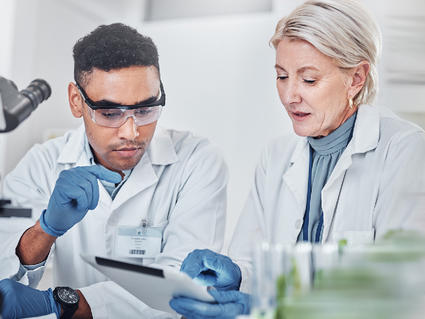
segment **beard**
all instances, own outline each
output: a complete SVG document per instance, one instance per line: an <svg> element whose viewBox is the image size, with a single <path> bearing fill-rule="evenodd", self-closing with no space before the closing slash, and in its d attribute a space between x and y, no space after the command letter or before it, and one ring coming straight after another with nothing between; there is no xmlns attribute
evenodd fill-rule
<svg viewBox="0 0 425 319"><path fill-rule="evenodd" d="M133 141L121 141L123 142L116 143L108 147L108 150L102 154L102 155L92 150L96 163L100 164L109 169L113 171L120 172L132 169L139 163L143 156L148 146L150 141L143 141L139 142ZM118 156L118 151L124 149L133 149L137 150L135 155L128 157L122 157Z"/></svg>

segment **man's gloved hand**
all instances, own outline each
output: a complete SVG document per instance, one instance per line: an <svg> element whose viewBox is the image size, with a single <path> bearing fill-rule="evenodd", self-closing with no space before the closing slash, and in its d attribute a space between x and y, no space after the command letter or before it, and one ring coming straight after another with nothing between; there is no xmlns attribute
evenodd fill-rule
<svg viewBox="0 0 425 319"><path fill-rule="evenodd" d="M88 210L96 208L99 198L99 194L98 179L105 180L114 183L118 183L122 180L120 174L109 170L99 165L92 165L94 166L77 167L67 170L61 172L49 201L47 209L42 214L40 218L40 224L43 230L50 235L58 237L62 235L77 223L83 219Z"/></svg>
<svg viewBox="0 0 425 319"><path fill-rule="evenodd" d="M180 270L188 275L196 281L200 282L203 285L212 286L220 290L238 290L241 282L241 272L239 267L228 257L214 252L207 249L205 250L195 250L188 255L183 262Z"/></svg>
<svg viewBox="0 0 425 319"><path fill-rule="evenodd" d="M53 313L59 318L61 313L61 306L53 299L53 293L51 289L44 291L37 290L9 279L0 280L0 293L3 299L3 303L0 312L3 319L25 318L41 316Z"/></svg>
<svg viewBox="0 0 425 319"><path fill-rule="evenodd" d="M174 310L188 319L199 319L203 318L214 319L229 319L234 318L239 315L249 314L250 310L250 295L235 290L229 291L221 291L214 289L210 289L209 293L213 296L217 303L209 303L183 297L174 298L170 301L170 305Z"/></svg>

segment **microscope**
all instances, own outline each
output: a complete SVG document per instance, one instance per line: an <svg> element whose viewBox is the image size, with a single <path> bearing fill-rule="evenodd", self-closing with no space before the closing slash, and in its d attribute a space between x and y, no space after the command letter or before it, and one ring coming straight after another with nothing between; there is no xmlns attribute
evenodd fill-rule
<svg viewBox="0 0 425 319"><path fill-rule="evenodd" d="M5 78L0 76L0 133L10 132L20 125L37 107L41 103L49 98L51 94L51 89L49 85L45 80L39 79L33 80L24 90L18 91L18 89L14 82ZM0 197L0 217L31 217L31 209L12 206L11 201Z"/></svg>

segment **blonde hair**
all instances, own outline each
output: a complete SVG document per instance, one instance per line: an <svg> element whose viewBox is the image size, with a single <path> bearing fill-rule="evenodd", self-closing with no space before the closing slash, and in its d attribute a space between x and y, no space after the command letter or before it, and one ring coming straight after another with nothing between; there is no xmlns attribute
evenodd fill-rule
<svg viewBox="0 0 425 319"><path fill-rule="evenodd" d="M381 33L379 28L372 17L358 2L351 0L310 0L298 7L288 16L281 19L278 23L274 35L269 42L276 48L283 37L288 37L307 41L322 53L334 59L339 68L348 69L358 66L362 61L369 61L370 69L364 85L360 92L352 99L355 105L372 103L376 95L378 87L378 78L377 65L381 50Z"/></svg>

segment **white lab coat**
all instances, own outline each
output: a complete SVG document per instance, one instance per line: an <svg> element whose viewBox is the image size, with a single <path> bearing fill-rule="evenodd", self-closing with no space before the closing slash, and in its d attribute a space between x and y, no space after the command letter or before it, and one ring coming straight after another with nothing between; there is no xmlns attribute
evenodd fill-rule
<svg viewBox="0 0 425 319"><path fill-rule="evenodd" d="M219 252L222 247L224 235L226 200L227 168L216 150L207 140L195 137L189 133L157 128L149 147L143 157L113 200L99 181L100 197L98 206L87 214L82 221L56 240L54 254L50 253L48 262L53 261L54 286L68 286L81 289L91 308L94 318L140 318L173 317L149 308L137 299L112 282L82 260L80 254L113 255L114 236L117 226L140 226L142 219L146 219L154 227L164 227L161 253L154 259L143 262L179 267L185 256L195 248L208 248ZM84 150L85 135L84 126L77 130L69 132L64 136L33 147L10 174L4 179L4 196L23 206L32 207L35 221L46 207L58 176L62 170L77 166L89 165L89 156ZM3 245L2 257L10 270L9 276L15 275L20 264L14 252L23 231L13 234ZM26 272L20 281L31 286L36 286L44 270L43 266L35 270Z"/></svg>
<svg viewBox="0 0 425 319"><path fill-rule="evenodd" d="M323 242L335 242L343 238L347 239L349 244L361 244L370 243L392 229L402 229L425 230L425 134L423 130L412 124L399 118L389 111L375 107L364 105L359 108L352 139L344 151L322 191L322 208L324 215ZM251 253L255 244L264 240L274 243L291 244L295 243L302 227L306 207L309 159L309 146L306 138L293 136L276 139L266 148L256 169L254 185L238 222L229 251L230 256L240 265L243 275L242 290L249 290L251 267Z"/></svg>

